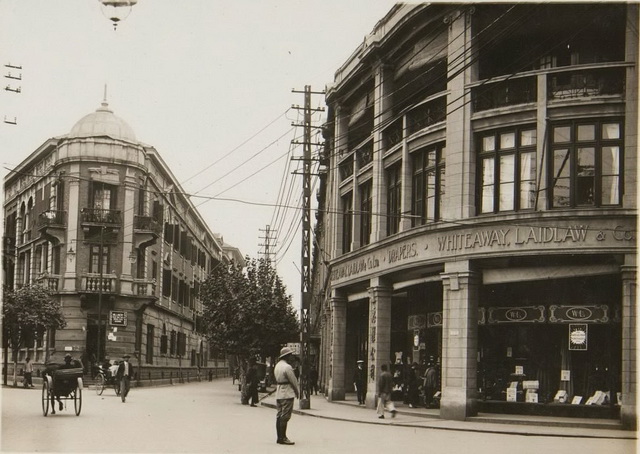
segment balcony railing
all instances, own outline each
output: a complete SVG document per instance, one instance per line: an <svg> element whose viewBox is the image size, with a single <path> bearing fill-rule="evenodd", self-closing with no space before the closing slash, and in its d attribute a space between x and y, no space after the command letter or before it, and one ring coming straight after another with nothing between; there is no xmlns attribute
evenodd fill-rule
<svg viewBox="0 0 640 454"><path fill-rule="evenodd" d="M354 169L352 155L349 155L349 157L339 164L340 181L343 181L353 175Z"/></svg>
<svg viewBox="0 0 640 454"><path fill-rule="evenodd" d="M39 214L38 221L38 228L53 226L58 227L64 227L66 219L66 211L58 210L48 210Z"/></svg>
<svg viewBox="0 0 640 454"><path fill-rule="evenodd" d="M104 225L120 226L122 222L121 211L119 210L112 210L93 208L83 208L81 211L81 219L82 223Z"/></svg>
<svg viewBox="0 0 640 454"><path fill-rule="evenodd" d="M144 231L150 231L158 235L161 233L162 227L154 217L148 216L134 215L134 229Z"/></svg>
<svg viewBox="0 0 640 454"><path fill-rule="evenodd" d="M155 296L156 288L156 280L145 280L141 279L139 280L137 279L132 281L133 289L133 294L141 296Z"/></svg>
<svg viewBox="0 0 640 454"><path fill-rule="evenodd" d="M608 68L569 70L548 75L548 91L550 99L569 99L574 98L624 94L625 86L625 68L616 67Z"/></svg>
<svg viewBox="0 0 640 454"><path fill-rule="evenodd" d="M536 76L529 76L529 77L501 80L494 82L488 82L472 88L473 107L475 112L509 106L534 102L537 100L537 80Z"/></svg>
<svg viewBox="0 0 640 454"><path fill-rule="evenodd" d="M445 95L420 105L413 109L407 113L407 133L410 135L431 125L445 121L446 117L446 96Z"/></svg>
<svg viewBox="0 0 640 454"><path fill-rule="evenodd" d="M373 141L369 141L361 146L356 150L356 156L358 164L358 168L361 169L373 161Z"/></svg>
<svg viewBox="0 0 640 454"><path fill-rule="evenodd" d="M403 118L399 118L391 123L388 127L383 130L383 136L385 145L387 150L393 147L401 141L403 137Z"/></svg>
<svg viewBox="0 0 640 454"><path fill-rule="evenodd" d="M35 279L36 282L52 292L56 292L59 290L60 280L61 276L57 275L47 274L42 274Z"/></svg>
<svg viewBox="0 0 640 454"><path fill-rule="evenodd" d="M86 273L82 275L81 286L81 291L88 293L99 293L101 289L103 293L115 293L117 290L117 277L114 275L103 275L101 279L98 273Z"/></svg>

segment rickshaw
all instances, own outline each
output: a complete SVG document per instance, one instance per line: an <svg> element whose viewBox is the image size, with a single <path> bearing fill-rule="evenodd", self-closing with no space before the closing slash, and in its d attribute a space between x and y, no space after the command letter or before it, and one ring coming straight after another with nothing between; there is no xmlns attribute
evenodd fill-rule
<svg viewBox="0 0 640 454"><path fill-rule="evenodd" d="M96 381L95 388L97 395L102 395L104 389L108 386L113 388L117 396L121 395L120 394L120 384L119 380L117 380L115 371L110 370L110 368L106 368L101 365L98 368L98 372L96 376Z"/></svg>
<svg viewBox="0 0 640 454"><path fill-rule="evenodd" d="M43 414L46 418L49 412L49 406L51 405L52 414L55 413L55 399L59 402L62 408L62 401L73 401L76 416L79 416L82 408L83 368L82 363L78 360L72 360L67 364L49 363L43 376L42 401L42 406Z"/></svg>

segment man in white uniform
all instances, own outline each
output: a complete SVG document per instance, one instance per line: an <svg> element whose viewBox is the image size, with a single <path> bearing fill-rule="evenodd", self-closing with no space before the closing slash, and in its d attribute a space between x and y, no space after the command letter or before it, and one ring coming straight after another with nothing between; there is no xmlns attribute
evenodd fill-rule
<svg viewBox="0 0 640 454"><path fill-rule="evenodd" d="M293 358L294 351L288 347L283 347L280 352L279 360L274 369L274 374L277 385L276 392L277 414L276 422L277 436L277 444L292 445L295 443L288 439L286 434L288 421L290 420L293 408L294 398L299 398L300 392L298 381L290 364Z"/></svg>

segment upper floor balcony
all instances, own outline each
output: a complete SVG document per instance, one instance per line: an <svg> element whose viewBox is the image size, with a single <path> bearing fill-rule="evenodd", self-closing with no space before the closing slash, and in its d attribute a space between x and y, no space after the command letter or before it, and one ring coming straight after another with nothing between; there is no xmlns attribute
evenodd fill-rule
<svg viewBox="0 0 640 454"><path fill-rule="evenodd" d="M112 274L103 274L101 277L99 273L85 273L81 275L81 283L80 292L87 293L93 293L114 294L118 292L118 279L116 275Z"/></svg>
<svg viewBox="0 0 640 454"><path fill-rule="evenodd" d="M114 231L119 230L122 224L121 210L114 210L94 208L82 208L81 213L81 222L82 228L86 231L91 230L92 227L106 227Z"/></svg>
<svg viewBox="0 0 640 454"><path fill-rule="evenodd" d="M160 236L162 232L162 225L153 217L150 216L134 215L134 247L139 248L154 243Z"/></svg>
<svg viewBox="0 0 640 454"><path fill-rule="evenodd" d="M587 100L625 95L625 63L610 63L601 65L588 65L548 68L518 75L485 80L471 87L471 92L474 112L479 112L504 107L534 103L538 101L538 90L540 78L545 78L541 81L546 84L546 102L562 100Z"/></svg>
<svg viewBox="0 0 640 454"><path fill-rule="evenodd" d="M41 234L49 238L56 244L64 241L64 236L66 228L66 211L60 210L48 210L38 215L37 227Z"/></svg>
<svg viewBox="0 0 640 454"><path fill-rule="evenodd" d="M134 279L132 283L132 288L134 295L141 296L145 296L156 297L156 279Z"/></svg>
<svg viewBox="0 0 640 454"><path fill-rule="evenodd" d="M35 283L39 284L53 293L57 293L61 287L61 275L55 275L47 273L43 273L35 278Z"/></svg>

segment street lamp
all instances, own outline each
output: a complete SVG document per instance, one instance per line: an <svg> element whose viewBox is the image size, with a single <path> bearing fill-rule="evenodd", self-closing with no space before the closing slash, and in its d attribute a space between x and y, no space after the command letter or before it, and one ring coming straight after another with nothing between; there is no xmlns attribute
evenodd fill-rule
<svg viewBox="0 0 640 454"><path fill-rule="evenodd" d="M101 6L102 14L114 23L114 30L116 30L118 23L126 19L130 13L133 7L137 2L137 0L100 0Z"/></svg>

